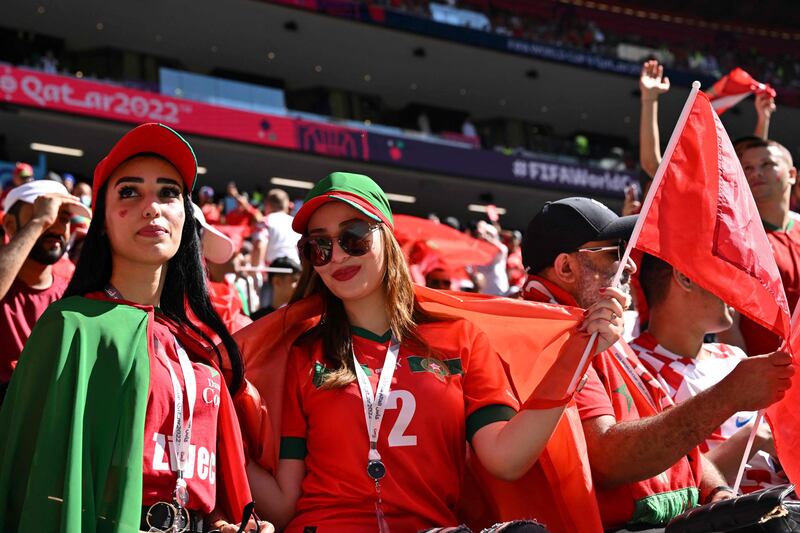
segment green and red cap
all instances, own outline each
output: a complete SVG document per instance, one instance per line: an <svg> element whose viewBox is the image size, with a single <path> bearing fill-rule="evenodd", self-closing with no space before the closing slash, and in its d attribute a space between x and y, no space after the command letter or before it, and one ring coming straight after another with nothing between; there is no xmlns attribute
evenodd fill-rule
<svg viewBox="0 0 800 533"><path fill-rule="evenodd" d="M125 161L139 154L151 153L162 157L171 163L178 171L181 176L185 186L186 194L190 193L195 183L197 172L197 161L193 150L187 141L173 129L159 123L145 123L129 131L117 142L105 158L100 161L94 171L92 191L92 206L96 207L97 195L99 191L116 169Z"/></svg>
<svg viewBox="0 0 800 533"><path fill-rule="evenodd" d="M390 205L385 193L372 179L364 175L342 172L335 172L317 182L304 199L304 203L295 216L292 225L294 231L301 234L306 232L309 219L318 208L331 201L338 201L346 203L371 219L385 224L393 231L393 218Z"/></svg>

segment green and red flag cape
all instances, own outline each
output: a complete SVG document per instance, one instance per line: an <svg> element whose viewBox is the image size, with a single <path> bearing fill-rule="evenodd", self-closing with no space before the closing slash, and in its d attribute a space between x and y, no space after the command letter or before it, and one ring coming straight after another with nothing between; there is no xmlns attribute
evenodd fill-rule
<svg viewBox="0 0 800 533"><path fill-rule="evenodd" d="M578 365L589 336L575 331L584 314L581 309L463 293L435 291L418 286L414 288L417 299L426 310L438 314L469 319L486 333L505 366L518 397L527 408L544 408L567 403L570 396L566 389ZM571 401L536 465L519 482L505 483L493 478L471 458L461 504L462 519L478 530L499 521L520 518L539 518L554 533L603 531L591 477L583 432L575 405ZM289 350L296 338L318 322L323 309L320 297L314 296L282 308L233 335L246 359L248 388L234 397L249 456L274 474L278 461L284 377Z"/></svg>
<svg viewBox="0 0 800 533"><path fill-rule="evenodd" d="M3 531L116 532L138 532L142 510L142 473L144 429L149 386L149 352L153 349L151 325L154 320L167 324L193 358L217 367L201 344L149 307L109 300L98 294L87 297L70 297L52 304L37 322L19 360L0 413L0 527ZM240 430L231 399L223 385L219 415L217 447L218 469L217 508L232 520L241 516L242 508L251 500L245 472Z"/></svg>

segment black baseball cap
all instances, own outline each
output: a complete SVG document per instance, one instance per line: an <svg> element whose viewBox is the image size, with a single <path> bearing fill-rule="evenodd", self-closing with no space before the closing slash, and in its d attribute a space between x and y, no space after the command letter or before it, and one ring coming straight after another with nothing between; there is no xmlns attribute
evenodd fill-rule
<svg viewBox="0 0 800 533"><path fill-rule="evenodd" d="M547 202L530 223L521 243L523 263L529 273L536 273L552 265L558 254L573 252L586 242L629 239L639 215L620 217L605 205L596 200L583 197L571 197L553 202Z"/></svg>
<svg viewBox="0 0 800 533"><path fill-rule="evenodd" d="M272 269L277 269L272 273L279 273L288 274L301 272L302 269L300 263L291 258L282 255L271 262L267 270Z"/></svg>

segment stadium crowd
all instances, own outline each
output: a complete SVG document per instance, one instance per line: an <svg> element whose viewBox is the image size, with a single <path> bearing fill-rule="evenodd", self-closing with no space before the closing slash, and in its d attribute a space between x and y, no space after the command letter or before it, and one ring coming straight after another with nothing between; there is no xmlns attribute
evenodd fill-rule
<svg viewBox="0 0 800 533"><path fill-rule="evenodd" d="M621 215L592 198L566 197L532 212L525 232L503 227L496 210L488 208L486 219L463 222L439 212L423 219L394 214L377 179L341 171L320 179L301 202L280 189L244 192L234 180L222 191L197 182L195 152L178 133L160 124L145 124L112 141L90 184L55 175L35 180L30 164L19 162L1 198L3 245L0 249L0 428L0 523L5 531L177 531L445 531L517 531L659 531L688 508L732 498L741 459L750 449L740 491L748 493L788 483L770 431L780 420L759 424L757 413L782 399L791 384L793 361L774 333L740 313L667 261L645 253L625 254L646 194L662 161L657 102L671 85L654 60L644 63L641 75L640 166L649 178L628 190ZM797 172L788 149L768 136L775 100L765 92L754 99L758 118L753 135L733 143L769 240L791 310L800 298L800 226L791 208ZM536 357L554 348L559 361L532 386L513 363Z"/></svg>
<svg viewBox="0 0 800 533"><path fill-rule="evenodd" d="M749 21L766 26L768 8L757 14L746 6L737 5L721 10L718 6L642 5L638 2L620 3L608 2L601 11L596 3L550 2L528 3L511 0L450 0L439 2L423 0L369 0L375 3L431 19L436 5L443 5L486 17L486 31L593 53L612 58L632 59L620 51L621 45L642 47L641 55L655 54L667 68L718 77L736 67L741 67L766 82L794 93L800 88L800 71L789 44L761 42L754 46L750 40L740 38L734 31L704 31L703 40L687 39L690 25L672 24L673 19L702 21L706 30L712 22L731 25ZM639 27L632 13L643 10L648 20L665 20L661 32L651 32L648 27ZM612 26L605 15L612 5L629 14L630 24L622 30L617 20ZM776 12L780 12L787 6L770 6ZM592 16L592 8L597 9L598 20ZM768 38L775 40L777 36L767 34ZM711 12L702 13L702 8Z"/></svg>

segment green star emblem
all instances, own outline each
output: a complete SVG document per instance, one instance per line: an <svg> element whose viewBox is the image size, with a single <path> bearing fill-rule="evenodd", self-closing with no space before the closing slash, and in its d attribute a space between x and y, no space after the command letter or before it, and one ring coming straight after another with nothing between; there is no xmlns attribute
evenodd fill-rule
<svg viewBox="0 0 800 533"><path fill-rule="evenodd" d="M621 395L626 399L628 412L630 412L633 403L633 399L629 392L628 393L627 385L623 383L619 388L612 390L613 393L617 393Z"/></svg>

